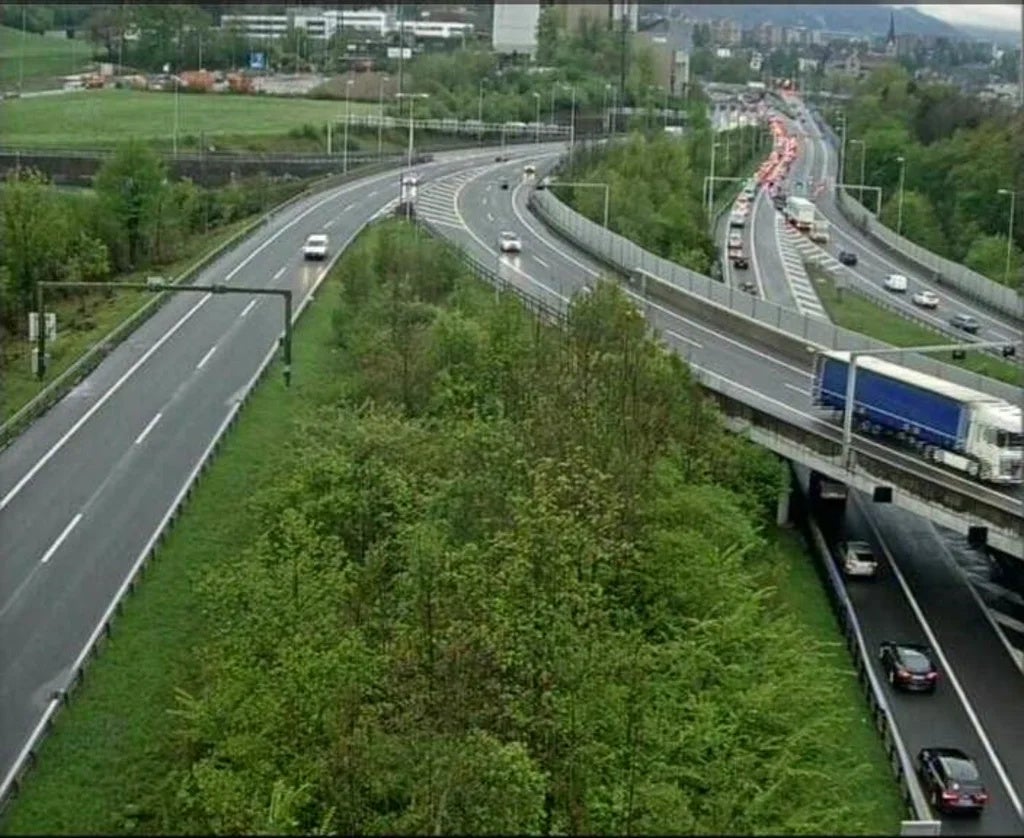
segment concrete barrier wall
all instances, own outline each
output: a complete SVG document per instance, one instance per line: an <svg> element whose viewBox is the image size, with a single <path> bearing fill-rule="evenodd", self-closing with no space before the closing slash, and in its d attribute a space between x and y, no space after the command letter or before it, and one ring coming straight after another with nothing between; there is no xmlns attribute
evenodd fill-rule
<svg viewBox="0 0 1024 838"><path fill-rule="evenodd" d="M847 219L884 248L914 263L920 270L929 275L938 283L947 285L969 298L985 305L998 312L1024 322L1024 298L1015 290L992 280L964 266L933 253L896 233L877 220L871 212L844 189L837 189L837 206ZM838 147L839 139L831 127L814 111L815 119L824 134L834 146Z"/></svg>
<svg viewBox="0 0 1024 838"><path fill-rule="evenodd" d="M848 350L891 348L888 344L747 294L657 256L577 213L560 201L549 190L539 190L531 196L530 207L550 226L583 250L618 272L628 276L638 269L649 276L648 292L698 315L706 322L715 322L730 333L743 335L786 353L787 357L808 361L810 354L805 347ZM903 353L893 359L907 366L1018 404L1023 400L1021 389L922 355Z"/></svg>

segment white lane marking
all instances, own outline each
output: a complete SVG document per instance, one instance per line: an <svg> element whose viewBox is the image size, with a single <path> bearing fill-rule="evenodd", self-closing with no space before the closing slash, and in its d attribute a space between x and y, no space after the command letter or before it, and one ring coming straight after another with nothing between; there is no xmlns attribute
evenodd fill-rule
<svg viewBox="0 0 1024 838"><path fill-rule="evenodd" d="M367 197L371 197L371 198L377 195L379 190L375 190L370 192L369 192Z"/></svg>
<svg viewBox="0 0 1024 838"><path fill-rule="evenodd" d="M550 268L550 265L544 260L540 257L538 256L534 256L535 261L547 268Z"/></svg>
<svg viewBox="0 0 1024 838"><path fill-rule="evenodd" d="M482 198L482 205L486 206L487 204L487 197L483 197L485 198Z"/></svg>
<svg viewBox="0 0 1024 838"><path fill-rule="evenodd" d="M798 387L787 382L783 382L783 386L803 396L810 396L807 390L803 388Z"/></svg>
<svg viewBox="0 0 1024 838"><path fill-rule="evenodd" d="M324 229L328 229L332 227L338 219L331 219L331 220L325 223L324 225Z"/></svg>
<svg viewBox="0 0 1024 838"><path fill-rule="evenodd" d="M207 293L184 315L113 384L69 430L65 432L0 501L0 510L4 509L24 487L109 399L115 395L129 378L183 326L203 306L208 302L212 295ZM229 281L266 248L303 219L325 204L337 199L339 193L334 193L313 204L291 221L286 224L253 251L225 277L225 282Z"/></svg>
<svg viewBox="0 0 1024 838"><path fill-rule="evenodd" d="M253 308L257 304L258 300L254 299L250 301L240 314L240 318L244 318Z"/></svg>
<svg viewBox="0 0 1024 838"><path fill-rule="evenodd" d="M207 362L217 349L217 345L215 343L210 349L197 364L196 369L202 369Z"/></svg>
<svg viewBox="0 0 1024 838"><path fill-rule="evenodd" d="M703 349L703 346L699 343L675 331L666 329L665 333L670 336L678 340L692 345L699 349Z"/></svg>
<svg viewBox="0 0 1024 838"><path fill-rule="evenodd" d="M492 222L494 221L494 217L489 211L487 214L487 219Z"/></svg>
<svg viewBox="0 0 1024 838"><path fill-rule="evenodd" d="M757 240L755 228L758 214L760 206L764 197L764 188L762 185L758 190L750 211L750 220L749 241L748 245L755 281L758 291L758 296L763 299L767 299L761 278L761 274L757 257Z"/></svg>
<svg viewBox="0 0 1024 838"><path fill-rule="evenodd" d="M135 445L140 445L148 435L153 428L159 421L163 414L159 411L145 427L135 440Z"/></svg>
<svg viewBox="0 0 1024 838"><path fill-rule="evenodd" d="M1024 808L975 711L964 692L962 687L931 628L877 526L870 515L864 514L864 518L879 544L930 644L945 670L946 679L953 687L987 755L998 775L1018 816L1024 821Z"/></svg>
<svg viewBox="0 0 1024 838"><path fill-rule="evenodd" d="M345 207L342 211L343 212L347 212L354 208L356 205L356 203L352 203Z"/></svg>
<svg viewBox="0 0 1024 838"><path fill-rule="evenodd" d="M69 535L73 529L77 526L83 516L81 512L76 514L73 518L42 557L41 563L45 564L49 561Z"/></svg>
<svg viewBox="0 0 1024 838"><path fill-rule="evenodd" d="M273 276L273 280L275 281L283 275L287 268L287 266L282 266Z"/></svg>
<svg viewBox="0 0 1024 838"><path fill-rule="evenodd" d="M489 192L491 189L492 187L489 183L485 188L485 192Z"/></svg>

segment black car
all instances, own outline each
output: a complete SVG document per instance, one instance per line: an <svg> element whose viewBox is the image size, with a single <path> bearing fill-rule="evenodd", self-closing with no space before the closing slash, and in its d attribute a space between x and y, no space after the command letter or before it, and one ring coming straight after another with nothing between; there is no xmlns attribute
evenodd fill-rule
<svg viewBox="0 0 1024 838"><path fill-rule="evenodd" d="M743 280L739 285L740 290L746 293L757 295L757 284L751 280Z"/></svg>
<svg viewBox="0 0 1024 838"><path fill-rule="evenodd" d="M731 262L734 268L739 269L745 269L749 268L749 259L744 255L740 254L732 257Z"/></svg>
<svg viewBox="0 0 1024 838"><path fill-rule="evenodd" d="M957 314L950 319L950 325L965 332L972 334L977 334L981 326L976 319L969 315Z"/></svg>
<svg viewBox="0 0 1024 838"><path fill-rule="evenodd" d="M980 814L988 800L988 795L975 763L969 756L959 749L942 747L926 747L918 753L918 771L923 782L924 790L929 797L932 807L940 812L966 811Z"/></svg>
<svg viewBox="0 0 1024 838"><path fill-rule="evenodd" d="M929 656L927 647L915 644L886 641L880 645L879 658L888 680L893 687L912 691L924 691L931 692L935 690L938 678L938 671Z"/></svg>
<svg viewBox="0 0 1024 838"><path fill-rule="evenodd" d="M848 251L840 250L838 254L838 259L841 264L849 266L855 266L859 260L856 254Z"/></svg>

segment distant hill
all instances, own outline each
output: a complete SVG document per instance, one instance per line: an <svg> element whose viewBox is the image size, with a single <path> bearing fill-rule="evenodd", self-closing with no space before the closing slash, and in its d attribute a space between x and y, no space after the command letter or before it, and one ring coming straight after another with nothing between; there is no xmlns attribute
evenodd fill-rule
<svg viewBox="0 0 1024 838"><path fill-rule="evenodd" d="M963 38L966 33L952 25L912 8L894 8L879 4L724 4L665 4L664 8L671 15L682 15L700 19L730 18L738 21L743 29L753 28L762 23L822 30L866 37L884 37L888 31L891 11L894 15L897 33Z"/></svg>

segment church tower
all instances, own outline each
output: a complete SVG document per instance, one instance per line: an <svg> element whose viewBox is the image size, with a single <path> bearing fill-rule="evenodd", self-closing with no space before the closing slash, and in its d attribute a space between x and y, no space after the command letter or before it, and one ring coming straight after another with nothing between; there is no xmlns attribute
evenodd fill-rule
<svg viewBox="0 0 1024 838"><path fill-rule="evenodd" d="M898 46L895 29L894 12L890 10L890 24L885 47L885 54L890 57L897 56Z"/></svg>

